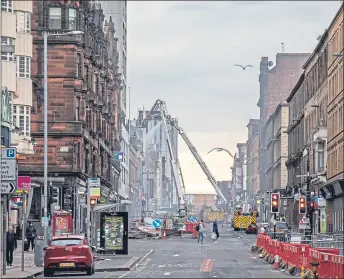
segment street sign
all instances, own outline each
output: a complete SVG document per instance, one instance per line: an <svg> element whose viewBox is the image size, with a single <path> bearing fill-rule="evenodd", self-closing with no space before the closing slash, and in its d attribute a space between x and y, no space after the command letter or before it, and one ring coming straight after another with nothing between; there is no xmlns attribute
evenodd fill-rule
<svg viewBox="0 0 344 279"><path fill-rule="evenodd" d="M1 194L10 194L14 192L16 188L14 182L4 182L4 180L1 184Z"/></svg>
<svg viewBox="0 0 344 279"><path fill-rule="evenodd" d="M17 171L16 166L17 168L17 164L16 160L6 159L2 159L1 164L1 180L8 181L16 181Z"/></svg>
<svg viewBox="0 0 344 279"><path fill-rule="evenodd" d="M31 189L31 177L29 176L18 176L17 185L17 190L24 191L30 191Z"/></svg>
<svg viewBox="0 0 344 279"><path fill-rule="evenodd" d="M116 161L123 162L124 154L125 153L121 152L115 151L114 154L114 160Z"/></svg>
<svg viewBox="0 0 344 279"><path fill-rule="evenodd" d="M162 224L161 220L157 219L152 222L152 226L155 228L160 228Z"/></svg>
<svg viewBox="0 0 344 279"><path fill-rule="evenodd" d="M91 188L90 189L90 199L100 199L101 197L100 193L101 191L100 192L100 187L93 187Z"/></svg>
<svg viewBox="0 0 344 279"><path fill-rule="evenodd" d="M100 187L101 183L100 182L100 178L88 178L88 182L90 187L92 188L93 187Z"/></svg>
<svg viewBox="0 0 344 279"><path fill-rule="evenodd" d="M197 221L197 217L195 216L188 216L188 221L191 222L195 223Z"/></svg>
<svg viewBox="0 0 344 279"><path fill-rule="evenodd" d="M2 159L16 159L16 148L1 148Z"/></svg>
<svg viewBox="0 0 344 279"><path fill-rule="evenodd" d="M0 165L1 179L2 183L0 184L1 188L1 194L10 194L14 192L16 188L17 172L16 148L1 148L1 160Z"/></svg>

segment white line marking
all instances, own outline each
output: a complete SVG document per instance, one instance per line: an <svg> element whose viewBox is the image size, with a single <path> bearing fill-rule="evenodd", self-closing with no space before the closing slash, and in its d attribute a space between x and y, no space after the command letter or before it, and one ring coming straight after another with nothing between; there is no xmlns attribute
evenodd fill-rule
<svg viewBox="0 0 344 279"><path fill-rule="evenodd" d="M135 266L135 268L133 270L140 264L151 254L155 251L154 250L150 250L147 254L143 256ZM131 270L130 270L125 273L119 276L118 278L122 278L126 276L127 275L133 271ZM108 278L107 276L106 278Z"/></svg>

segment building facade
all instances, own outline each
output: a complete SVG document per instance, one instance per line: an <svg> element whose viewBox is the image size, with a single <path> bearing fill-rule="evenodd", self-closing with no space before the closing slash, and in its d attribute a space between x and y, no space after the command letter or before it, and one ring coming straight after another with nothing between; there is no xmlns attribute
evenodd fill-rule
<svg viewBox="0 0 344 279"><path fill-rule="evenodd" d="M328 37L328 33L325 31L317 46L303 66L304 72L288 98L289 108L288 147L288 160L285 162L288 169L288 183L287 192L294 197L294 211L289 220L294 226L298 225L300 215L298 211L298 202L300 194L306 194L307 186L307 179L312 180L310 184L310 191L313 192L313 198L319 190L319 186L324 182L324 171L325 167L324 152L327 143L326 136L326 127L327 87L327 63L328 51L327 47ZM317 229L316 222L313 222L313 229Z"/></svg>
<svg viewBox="0 0 344 279"><path fill-rule="evenodd" d="M268 118L275 110L279 103L286 100L299 78L303 71L302 66L310 55L307 53L278 53L276 56L276 66L272 67L273 63L266 57L262 57L260 64L260 72L259 76L260 92L259 100L257 104L260 109L260 122L261 128L259 137L260 149L260 187L263 193L267 191L267 181L265 181L266 176L264 171L267 167L265 164L267 160L265 157L266 150L264 149L265 135L263 129Z"/></svg>
<svg viewBox="0 0 344 279"><path fill-rule="evenodd" d="M109 57L109 53L116 52L116 46L113 35L105 34L103 30L104 16L101 8L90 1L71 1L67 2L47 1L32 1L33 7L32 25L34 40L32 67L33 90L32 99L33 107L31 115L31 132L37 143L34 155L27 156L19 166L19 174L32 176L33 192L29 204L30 211L29 220L40 220L42 215L43 157L43 113L44 109L43 100L43 30L49 30L48 45L48 156L48 178L50 187L54 187L58 193L58 201L57 208L72 211L75 218L75 210L78 199L83 200L88 178L99 177L101 181L101 200L106 203L109 197L105 194L113 191L118 197L119 162L114 161L113 154L115 150L119 150L119 135L116 122L117 99L120 83L118 76L116 59ZM74 30L83 31L84 35L69 36L65 33ZM109 26L106 32L114 32L113 27ZM83 212L78 215L79 219L84 220ZM106 37L112 39L107 42ZM81 220L74 219L75 223Z"/></svg>
<svg viewBox="0 0 344 279"><path fill-rule="evenodd" d="M123 197L128 198L130 190L129 179L129 170L130 136L129 137L130 132L129 117L130 119L129 104L130 100L128 100L127 83L127 1L94 1L101 3L105 17L108 21L111 16L114 23L115 32L115 36L118 40L118 71L121 76L121 84L119 98L119 116L121 139L121 150L123 153L123 160L121 163L121 184L120 193Z"/></svg>
<svg viewBox="0 0 344 279"><path fill-rule="evenodd" d="M31 120L32 96L31 64L32 54L31 15L32 17L32 1L23 1L3 0L1 4L1 73L2 77L1 82L1 86L8 97L10 102L10 106L7 111L11 119L9 127L3 126L1 134L6 144L17 148L19 154L33 154L33 143L30 132L31 128L30 124Z"/></svg>
<svg viewBox="0 0 344 279"><path fill-rule="evenodd" d="M344 28L343 24L344 10L344 3L334 18L328 30L328 58L327 62L328 80L327 124L327 170L326 174L327 180L327 185L323 187L321 192L326 200L327 226L329 232L343 232L343 217L344 173L344 94L343 90L344 76L343 66L344 64ZM341 54L341 56L335 54Z"/></svg>

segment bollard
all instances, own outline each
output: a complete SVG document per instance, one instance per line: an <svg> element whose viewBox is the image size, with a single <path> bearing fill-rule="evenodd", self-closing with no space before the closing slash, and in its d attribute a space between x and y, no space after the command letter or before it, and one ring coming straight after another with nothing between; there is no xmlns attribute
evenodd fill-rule
<svg viewBox="0 0 344 279"><path fill-rule="evenodd" d="M35 241L34 258L34 265L36 266L40 266L40 267L44 266L44 240L38 239Z"/></svg>

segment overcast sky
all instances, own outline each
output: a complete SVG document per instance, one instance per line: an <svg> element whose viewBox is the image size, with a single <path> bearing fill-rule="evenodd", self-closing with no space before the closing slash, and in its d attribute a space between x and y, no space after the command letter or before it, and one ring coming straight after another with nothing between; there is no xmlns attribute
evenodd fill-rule
<svg viewBox="0 0 344 279"><path fill-rule="evenodd" d="M281 43L284 42L286 52L312 52L317 43L316 39L329 25L340 6L340 1L277 2L259 1L226 2L202 1L160 1L156 2L144 1L128 1L128 76L127 83L131 88L131 117L137 116L137 109L144 107L149 110L157 98L166 100L170 115L179 118L179 124L187 133L218 181L230 179L230 168L232 161L226 153L205 154L213 147L223 147L235 152L237 143L247 141L247 124L249 118L259 118L259 113L257 105L259 90L258 75L261 56L268 56L270 60L275 61L276 53L281 52ZM179 155L186 184L207 184L207 179L185 145L180 143ZM249 68L245 71L233 66L237 64L252 64L255 68Z"/></svg>

